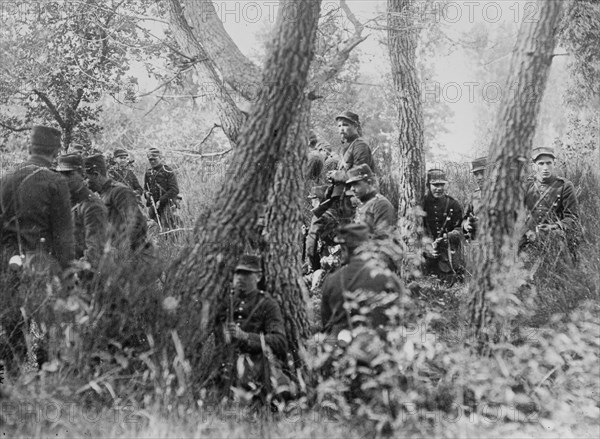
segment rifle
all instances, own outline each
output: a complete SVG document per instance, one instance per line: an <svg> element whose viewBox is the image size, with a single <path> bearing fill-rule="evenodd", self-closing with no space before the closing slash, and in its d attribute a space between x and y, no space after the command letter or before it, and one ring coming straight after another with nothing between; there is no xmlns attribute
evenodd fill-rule
<svg viewBox="0 0 600 439"><path fill-rule="evenodd" d="M227 387L226 387L228 394L233 382L234 367L235 351L232 338L226 330L224 336L227 347L227 355L226 360L224 364L227 371ZM234 319L233 300L233 287L231 287L229 291L229 302L228 313L226 321L226 324L233 323Z"/></svg>

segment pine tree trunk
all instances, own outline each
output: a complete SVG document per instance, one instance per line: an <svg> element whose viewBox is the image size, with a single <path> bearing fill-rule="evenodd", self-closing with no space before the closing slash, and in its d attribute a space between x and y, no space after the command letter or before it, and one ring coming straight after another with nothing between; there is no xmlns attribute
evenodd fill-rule
<svg viewBox="0 0 600 439"><path fill-rule="evenodd" d="M399 202L398 213L400 224L414 231L417 219L413 213L413 208L419 204L424 193L424 182L425 170L424 155L423 114L420 89L415 61L419 31L416 27L412 15L413 0L388 0L388 48L391 61L393 82L395 93L395 101L398 114L398 123L399 135L398 142L400 163L394 168L398 169L399 187Z"/></svg>
<svg viewBox="0 0 600 439"><path fill-rule="evenodd" d="M487 340L486 331L496 317L489 295L492 291L496 296L493 302L501 306L504 298L513 293L499 282L514 258L516 242L515 238L516 214L522 206L523 191L521 183L529 161L539 111L549 72L555 45L555 30L558 23L562 2L558 0L537 1L538 17L521 25L511 60L509 76L503 91L503 98L496 121L490 148L490 161L493 165L490 170L484 191L484 209L482 222L482 242L492 244L479 246L481 253L479 259L484 262L477 266L474 280L470 286L470 302L471 324L480 343L479 349L485 348Z"/></svg>
<svg viewBox="0 0 600 439"><path fill-rule="evenodd" d="M244 120L244 116L235 103L216 72L213 60L209 57L201 41L196 38L184 15L181 5L180 0L170 0L168 4L170 15L170 29L179 46L184 54L197 61L196 68L200 75L209 83L214 85L214 99L223 131L230 141L233 146L237 144L239 133ZM211 98L209 90L207 98Z"/></svg>
<svg viewBox="0 0 600 439"><path fill-rule="evenodd" d="M197 220L195 235L196 242L194 246L185 250L173 265L167 277L165 291L181 298L182 308L178 331L185 346L191 349L213 331L217 303L223 303L226 299L234 265L256 225L259 206L266 203L269 190L273 186L279 161L286 155L289 135L294 128L294 115L303 99L309 68L313 55L314 43L319 14L320 1L315 1L298 11L297 19L292 22L279 18L271 50L266 61L261 83L270 85L263 92L251 111L248 121L244 124L226 181L213 208ZM296 167L298 163L281 161L281 168ZM284 290L278 294L288 294ZM190 352L192 358L196 352Z"/></svg>
<svg viewBox="0 0 600 439"><path fill-rule="evenodd" d="M277 169L274 184L270 192L268 204L267 226L269 246L265 256L265 273L267 281L267 290L273 293L281 306L285 320L288 343L297 361L297 349L303 339L309 336L308 303L308 291L303 280L301 270L301 247L303 236L301 230L303 219L302 211L304 207L303 198L305 177L303 173L305 166L307 148L305 140L307 136L310 110L310 101L305 98L294 113L294 122L288 135L288 144ZM295 164L290 166L285 164Z"/></svg>

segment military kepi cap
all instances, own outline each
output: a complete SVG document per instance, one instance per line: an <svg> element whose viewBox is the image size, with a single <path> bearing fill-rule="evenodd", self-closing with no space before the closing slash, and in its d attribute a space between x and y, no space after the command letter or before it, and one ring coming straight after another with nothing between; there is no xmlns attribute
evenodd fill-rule
<svg viewBox="0 0 600 439"><path fill-rule="evenodd" d="M472 170L471 172L473 173L485 170L487 165L487 157L481 157L472 161Z"/></svg>
<svg viewBox="0 0 600 439"><path fill-rule="evenodd" d="M39 125L32 128L30 140L30 153L35 154L46 154L50 155L55 153L61 148L61 131L52 127L40 126Z"/></svg>
<svg viewBox="0 0 600 439"><path fill-rule="evenodd" d="M242 255L235 267L235 271L255 272L256 273L262 272L260 264L260 257L253 255Z"/></svg>
<svg viewBox="0 0 600 439"><path fill-rule="evenodd" d="M58 157L58 163L55 171L64 172L75 171L82 172L84 163L82 157L80 153L70 153Z"/></svg>
<svg viewBox="0 0 600 439"><path fill-rule="evenodd" d="M101 154L96 154L85 158L84 165L86 172L91 172L95 171L102 175L106 176L107 169L106 164L105 157Z"/></svg>
<svg viewBox="0 0 600 439"><path fill-rule="evenodd" d="M113 153L113 157L115 158L122 157L126 157L129 155L127 151L123 149L115 149L115 150Z"/></svg>
<svg viewBox="0 0 600 439"><path fill-rule="evenodd" d="M532 154L532 160L535 162L540 156L544 155L548 155L555 159L556 157L553 149L548 147L537 147L539 148L534 148Z"/></svg>
<svg viewBox="0 0 600 439"><path fill-rule="evenodd" d="M337 116L335 119L337 121L341 119L346 120L357 126L360 126L359 117L357 114L350 111L345 111Z"/></svg>
<svg viewBox="0 0 600 439"><path fill-rule="evenodd" d="M337 243L344 244L349 247L357 247L364 242L368 240L369 236L369 229L367 225L363 223L351 223L340 228L338 234L334 240Z"/></svg>
<svg viewBox="0 0 600 439"><path fill-rule="evenodd" d="M444 183L444 184L448 183L446 175L444 171L440 169L432 169L428 171L427 176L428 184L437 184Z"/></svg>
<svg viewBox="0 0 600 439"><path fill-rule="evenodd" d="M152 147L154 148L148 148L147 157L149 158L153 158L161 156L161 151L157 148Z"/></svg>
<svg viewBox="0 0 600 439"><path fill-rule="evenodd" d="M347 179L346 184L348 184L359 181L372 178L375 176L369 165L365 164L360 165L355 167L347 171L348 181Z"/></svg>

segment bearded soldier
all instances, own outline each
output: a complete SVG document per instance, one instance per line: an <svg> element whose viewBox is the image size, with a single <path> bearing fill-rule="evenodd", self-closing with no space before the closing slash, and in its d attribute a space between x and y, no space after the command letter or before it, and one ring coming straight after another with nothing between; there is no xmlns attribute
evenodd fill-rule
<svg viewBox="0 0 600 439"><path fill-rule="evenodd" d="M556 175L554 151L550 148L541 147L534 149L532 157L535 175L527 181L525 195L525 204L528 214L526 222L526 232L520 243L520 250L531 248L540 250L547 244L554 242L560 246L566 244L574 258L580 234L579 211L578 202L572 182Z"/></svg>
<svg viewBox="0 0 600 439"><path fill-rule="evenodd" d="M462 271L461 254L461 224L463 217L462 208L458 202L446 193L448 183L445 172L439 169L431 169L427 175L427 182L428 192L423 201L423 209L425 213L424 222L424 230L426 235L433 240L433 251L429 251L424 254L425 260L424 270L425 274L432 274L444 279L449 276L460 275Z"/></svg>
<svg viewBox="0 0 600 439"><path fill-rule="evenodd" d="M107 239L108 217L108 210L98 195L85 186L83 174L83 159L80 153L72 153L58 157L58 164L55 170L64 175L68 183L71 197L73 215L75 227L75 257L89 262L93 268L97 268L102 257Z"/></svg>

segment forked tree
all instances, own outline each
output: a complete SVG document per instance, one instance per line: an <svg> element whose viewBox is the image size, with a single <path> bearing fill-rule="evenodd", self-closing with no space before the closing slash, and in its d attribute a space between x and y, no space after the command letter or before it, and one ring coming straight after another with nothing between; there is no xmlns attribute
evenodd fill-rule
<svg viewBox="0 0 600 439"><path fill-rule="evenodd" d="M522 206L523 194L521 183L531 151L538 115L552 60L555 43L555 35L561 9L562 0L538 0L537 5L538 15L534 19L525 21L521 25L511 59L509 71L490 146L490 167L484 191L484 203L481 238L483 245L479 246L480 255L474 279L469 288L471 324L480 343L478 349L485 349L488 341L487 333L497 315L493 306L491 294L495 294L494 303L507 303L502 299L515 292L502 283L509 279L503 275L514 260L516 242L514 238L517 221L516 214Z"/></svg>

